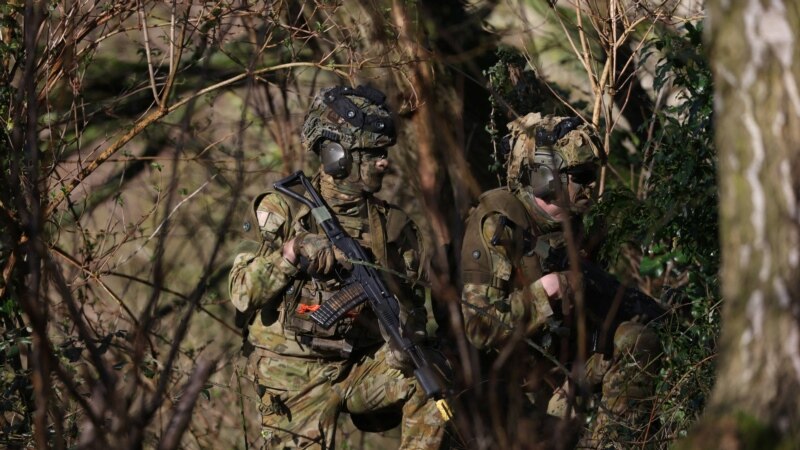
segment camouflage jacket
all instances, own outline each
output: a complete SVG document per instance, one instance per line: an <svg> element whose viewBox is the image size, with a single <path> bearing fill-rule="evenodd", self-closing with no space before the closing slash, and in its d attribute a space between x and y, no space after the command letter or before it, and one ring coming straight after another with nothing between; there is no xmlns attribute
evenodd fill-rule
<svg viewBox="0 0 800 450"><path fill-rule="evenodd" d="M464 284L462 295L462 310L467 338L478 348L496 348L502 345L516 327L524 327L525 335L530 335L542 329L554 313L547 295L539 279L544 273L541 262L534 249L542 235L559 229L560 225L539 209L530 193L525 190L510 191L506 188L498 188L485 193L480 197L478 206L472 210L467 220L461 255L462 280ZM567 273L559 273L559 277L566 277ZM568 284L564 278L562 285Z"/></svg>
<svg viewBox="0 0 800 450"><path fill-rule="evenodd" d="M321 279L313 279L281 256L283 244L302 231L323 233L317 227L307 207L276 192L269 191L255 198L252 209L260 236L260 247L257 251L237 254L229 278L230 298L236 308L251 315L247 339L254 346L283 355L316 358L343 359L355 349L373 346L384 341L373 313L366 304L362 304L329 329L323 329L310 320L308 314L339 290L341 283L335 275ZM358 217L337 214L338 219L347 232L371 252L379 266L389 268L384 279L400 300L401 318L408 336L416 340L424 338L427 315L424 303L424 290L418 282L424 276L420 267L422 245L416 226L402 210L369 196Z"/></svg>

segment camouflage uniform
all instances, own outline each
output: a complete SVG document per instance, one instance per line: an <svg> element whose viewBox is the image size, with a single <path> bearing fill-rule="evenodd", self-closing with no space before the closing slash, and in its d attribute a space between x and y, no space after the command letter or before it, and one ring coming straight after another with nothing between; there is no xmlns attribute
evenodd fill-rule
<svg viewBox="0 0 800 450"><path fill-rule="evenodd" d="M526 167L534 162L532 138L528 145L516 145L509 160L509 186L492 190L483 194L467 219L461 259L462 280L464 284L462 295L462 310L467 338L477 347L489 351L502 349L516 332L532 338L541 350L552 352L557 358L559 345L565 339L574 339L575 331L566 324L561 301L550 301L540 279L547 271L539 256L549 248L564 245L562 226L537 205L531 185L522 180ZM613 333L613 349L610 355L594 354L586 364L588 382L602 387L602 399L592 430L579 446L596 446L618 436L610 431L612 423L636 424L650 416L648 400L653 394L653 360L660 348L654 330L634 322L622 322ZM549 358L528 353L530 367L526 376L536 378L521 380L528 395L534 397L534 415L540 417L546 413L552 416L564 417L569 409L563 387L552 389L560 384L553 375L559 373ZM555 143L568 167L590 158L580 154L590 144L587 132L579 128ZM529 130L537 126L552 127L556 119L532 114L510 124L517 144L529 137ZM558 272L560 286L568 288L565 297L570 297L578 287L570 285L568 272Z"/></svg>
<svg viewBox="0 0 800 450"><path fill-rule="evenodd" d="M253 203L253 213L262 244L256 252L239 254L235 259L229 281L231 299L237 310L251 315L247 331L247 344L251 349L248 362L255 376L256 386L262 398L263 435L269 448L334 448L338 415L343 411L356 415L387 412L402 413L402 448L438 448L443 434L444 422L433 401L428 401L412 375L404 353L386 344L374 313L365 303L357 307L328 330L320 327L307 316L340 289L341 283L335 273L313 277L284 258L283 244L307 233L321 233L308 207L279 193L271 191L258 196ZM317 189L326 200L347 233L361 243L379 265L394 271L385 273L384 279L400 301L400 317L406 336L417 341L425 339L426 312L423 289L416 283L422 276L420 266L421 242L413 222L400 210L367 194L344 195L334 179L323 174L314 180ZM317 116L306 123L318 124ZM365 109L365 103L355 103Z"/></svg>

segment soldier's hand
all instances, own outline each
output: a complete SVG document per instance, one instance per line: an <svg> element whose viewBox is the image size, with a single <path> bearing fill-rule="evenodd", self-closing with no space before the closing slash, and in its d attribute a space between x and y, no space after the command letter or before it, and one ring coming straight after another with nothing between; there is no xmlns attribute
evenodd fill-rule
<svg viewBox="0 0 800 450"><path fill-rule="evenodd" d="M562 281L560 276L556 273L550 273L541 277L540 279L542 286L547 294L548 298L551 300L561 299L565 290L565 286L562 286Z"/></svg>
<svg viewBox="0 0 800 450"><path fill-rule="evenodd" d="M332 272L338 261L347 268L346 259L343 254L333 247L329 240L326 236L312 233L301 233L294 238L292 247L301 269L312 275L326 275Z"/></svg>

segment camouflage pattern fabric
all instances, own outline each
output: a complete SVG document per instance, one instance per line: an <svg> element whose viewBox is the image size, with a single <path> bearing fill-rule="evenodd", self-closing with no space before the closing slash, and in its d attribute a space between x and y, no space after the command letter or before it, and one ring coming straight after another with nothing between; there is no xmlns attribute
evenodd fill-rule
<svg viewBox="0 0 800 450"><path fill-rule="evenodd" d="M465 236L464 242L482 242L490 256L491 283L466 283L462 295L462 312L464 316L466 335L475 346L484 349L500 349L512 333L522 327L526 335L540 339L540 348L548 349L548 344L565 331L559 327L561 316L560 307L551 305L539 280L525 280L515 283L514 276L521 272L509 255L519 251L512 247L526 244L512 239L510 226L498 236L498 214L490 212L483 217L469 217L482 222L480 238ZM594 448L611 440L633 435L649 421L660 344L654 330L636 322L623 322L614 333L613 358L606 360L601 353L593 355L586 364L586 373L591 384L602 387L602 399L589 431L579 445ZM535 232L553 231L553 221L541 221L543 214L524 190L516 191L517 198L525 205L533 223L543 225ZM548 414L563 418L571 409L566 401L566 385L554 392L549 400L544 402ZM558 273L562 286L569 284L565 273ZM468 257L469 251L462 251L462 258ZM545 399L534 399L538 405ZM493 237L498 244L491 245Z"/></svg>
<svg viewBox="0 0 800 450"><path fill-rule="evenodd" d="M397 140L391 113L383 102L383 98L369 98L376 93L362 93L361 88L333 87L322 91L315 97L304 120L304 124L301 135L301 141L306 149L312 150L317 141L327 136L337 141L346 149L363 149L387 147L393 145ZM329 95L343 96L357 109L347 112L354 115L359 114L375 118L377 126L371 127L351 123L334 111L329 102L334 99Z"/></svg>
<svg viewBox="0 0 800 450"><path fill-rule="evenodd" d="M506 166L509 186L513 188L519 187L518 183L524 168L530 166L534 159L537 148L535 136L538 129L551 130L565 118L550 115L544 116L537 112L528 114L517 119L508 124L512 145ZM564 162L564 167L572 167L598 160L599 150L592 138L591 127L587 124L582 124L576 129L568 133L555 143L550 149L558 154Z"/></svg>
<svg viewBox="0 0 800 450"><path fill-rule="evenodd" d="M328 238L324 235L312 233L300 233L295 237L294 248L294 253L307 260L308 266L306 270L309 274L316 275L327 275L333 270L337 263L345 267L349 267L345 256L333 246Z"/></svg>
<svg viewBox="0 0 800 450"><path fill-rule="evenodd" d="M362 304L329 329L322 329L308 318L308 312L335 294L342 287L334 273L343 263L316 234L308 209L292 204L280 194L272 192L255 199L253 211L261 244L257 251L236 255L229 279L230 298L237 310L254 315L247 329L247 339L253 349L248 360L264 393L262 409L264 426L263 432L270 448L332 447L339 412L366 413L393 407L402 410L403 448L436 448L442 437L444 423L434 403L425 399L408 367L405 353L386 344L372 310ZM426 338L425 327L427 315L424 305L424 292L414 281L420 279L421 241L414 225L401 211L377 201L348 202L345 196L339 200L323 186L321 190L345 229L392 272L384 274L387 284L397 294L406 336L416 341ZM282 257L283 245L296 236L302 236L294 248L317 262L315 279ZM321 277L323 271L332 273Z"/></svg>
<svg viewBox="0 0 800 450"><path fill-rule="evenodd" d="M602 373L602 396L597 412L590 426L590 431L579 443L577 448L607 448L627 449L637 444L648 431L655 395L655 380L659 370L658 356L661 352L661 346L656 332L651 328L639 323L629 321L621 323L614 335L614 353L611 361L603 361L608 370ZM599 354L596 358L601 359Z"/></svg>
<svg viewBox="0 0 800 450"><path fill-rule="evenodd" d="M299 270L282 256L284 237L295 233L287 219L290 215L289 206L280 195L268 195L259 202L256 211L256 218L260 235L261 246L256 253L241 253L235 257L229 280L230 299L240 312L251 312L260 308L278 309L280 300L278 294L287 286Z"/></svg>
<svg viewBox="0 0 800 450"><path fill-rule="evenodd" d="M516 245L511 227L502 227L499 234L497 230L502 216L496 212L481 218L469 218L481 222L480 239L465 239L465 243L470 242L479 242L484 244L468 251L486 251L489 256L491 272L494 280L494 284L465 283L462 293L462 310L467 338L478 348L500 348L516 327L524 327L526 335L531 335L542 329L554 313L547 295L540 281L536 279L526 279L521 281L526 289L511 289L512 277L517 271L510 255L510 245ZM493 239L498 241L499 245L490 245ZM564 279L562 285L568 285ZM566 277L566 273L558 275Z"/></svg>
<svg viewBox="0 0 800 450"><path fill-rule="evenodd" d="M330 361L285 357L262 351L253 352L249 360L254 367L257 385L262 393L263 434L268 448L334 448L337 422L340 413L344 411L354 414L361 414L393 408L402 408L401 449L438 449L444 433L443 420L434 403L428 401L414 379L389 366L386 361L387 350L383 347L376 352L369 353L356 361Z"/></svg>

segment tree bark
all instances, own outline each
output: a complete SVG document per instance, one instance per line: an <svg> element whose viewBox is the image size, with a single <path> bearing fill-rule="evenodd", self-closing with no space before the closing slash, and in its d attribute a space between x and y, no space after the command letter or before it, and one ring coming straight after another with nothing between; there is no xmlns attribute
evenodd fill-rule
<svg viewBox="0 0 800 450"><path fill-rule="evenodd" d="M716 143L719 155L721 208L720 213L722 260L721 278L725 300L717 379L705 416L689 439L684 444L684 448L796 448L800 440L800 280L797 275L800 262L800 226L798 222L798 203L800 183L800 49L796 35L800 29L800 7L796 2L776 0L768 2L753 0L738 2L712 0L707 3L715 87Z"/></svg>

